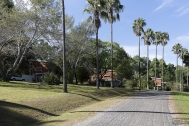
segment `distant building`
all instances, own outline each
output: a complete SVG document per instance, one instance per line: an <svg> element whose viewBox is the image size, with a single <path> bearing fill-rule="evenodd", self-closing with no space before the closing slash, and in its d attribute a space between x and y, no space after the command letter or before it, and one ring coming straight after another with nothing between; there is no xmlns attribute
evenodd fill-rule
<svg viewBox="0 0 189 126"><path fill-rule="evenodd" d="M47 73L49 73L48 64L48 62L44 60L35 59L37 60L30 59L32 60L28 60L27 69L27 70L29 74L25 75L27 74L22 75L22 76L25 80L26 81L33 82L31 81L39 82L43 81L44 75Z"/></svg>
<svg viewBox="0 0 189 126"><path fill-rule="evenodd" d="M162 81L162 79L160 78L156 78L155 80L155 77L151 77L155 84L156 81L156 86L159 87L163 86L161 85Z"/></svg>
<svg viewBox="0 0 189 126"><path fill-rule="evenodd" d="M111 70L107 70L105 73L105 71L101 71L101 74L99 74L99 78L101 78L102 75L102 79L100 80L102 80L100 85L103 86L111 86L112 76L111 77L112 71ZM116 87L120 86L121 82L121 78L120 80L117 76L117 74L114 70L113 72L113 85ZM90 82L96 82L97 74L96 76L96 72L95 70L94 75L93 73L90 77Z"/></svg>

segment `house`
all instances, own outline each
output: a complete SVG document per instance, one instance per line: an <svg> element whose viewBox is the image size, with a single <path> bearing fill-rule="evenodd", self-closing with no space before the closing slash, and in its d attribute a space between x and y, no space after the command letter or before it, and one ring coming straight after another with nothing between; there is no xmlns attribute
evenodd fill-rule
<svg viewBox="0 0 189 126"><path fill-rule="evenodd" d="M44 60L38 60L40 59L35 60L31 59L32 60L28 60L27 68L28 74L26 75L27 74L22 75L22 77L23 79L24 77L25 81L33 82L31 81L40 82L43 80L45 74L48 73L49 73L48 66L48 62Z"/></svg>
<svg viewBox="0 0 189 126"><path fill-rule="evenodd" d="M100 86L111 86L112 77L111 73L112 75L112 70L103 71L102 69L100 76L99 74L99 79L102 78L101 80L102 80L100 84ZM113 72L113 85L116 87L120 86L121 82L121 78L120 80L117 76L117 74L114 70ZM96 76L97 78L96 73L95 71L94 74L93 73L90 77L90 82L96 82Z"/></svg>
<svg viewBox="0 0 189 126"><path fill-rule="evenodd" d="M155 77L151 77L155 84L156 81L156 86L159 87L163 86L162 85L161 82L162 84L162 79L160 78L156 78L155 80Z"/></svg>

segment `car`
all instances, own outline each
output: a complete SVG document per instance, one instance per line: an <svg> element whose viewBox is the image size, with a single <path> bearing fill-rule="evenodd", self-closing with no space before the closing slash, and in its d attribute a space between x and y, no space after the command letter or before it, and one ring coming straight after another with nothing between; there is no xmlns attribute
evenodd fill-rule
<svg viewBox="0 0 189 126"><path fill-rule="evenodd" d="M26 80L19 75L13 75L10 79L14 81L24 81Z"/></svg>

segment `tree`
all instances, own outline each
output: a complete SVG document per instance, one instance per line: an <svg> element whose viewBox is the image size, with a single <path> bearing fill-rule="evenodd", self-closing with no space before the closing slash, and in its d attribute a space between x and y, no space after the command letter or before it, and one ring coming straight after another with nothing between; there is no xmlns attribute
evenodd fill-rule
<svg viewBox="0 0 189 126"><path fill-rule="evenodd" d="M157 46L160 44L161 40L160 36L161 32L155 32L155 42L154 40L153 44L156 45L156 51L155 64L155 86L157 86L156 81L156 80L157 74L156 76L157 68L157 62L156 64L157 58ZM158 86L157 89L158 91Z"/></svg>
<svg viewBox="0 0 189 126"><path fill-rule="evenodd" d="M161 44L163 48L162 56L163 62L164 60L164 46L167 45L167 41L169 40L169 34L167 32L163 32L163 34L162 32L160 36L161 40ZM162 65L162 82L164 82L164 65ZM163 86L162 84L162 88L163 90Z"/></svg>
<svg viewBox="0 0 189 126"><path fill-rule="evenodd" d="M134 31L135 35L139 37L139 55L138 59L139 57L138 64L139 64L138 66L139 74L138 72L139 76L139 80L140 90L141 88L141 84L140 69L140 36L143 35L141 34L145 32L144 31L143 27L146 26L146 23L144 19L140 18L139 18L135 20L134 21L132 29L133 27L133 33Z"/></svg>
<svg viewBox="0 0 189 126"><path fill-rule="evenodd" d="M183 61L187 67L187 86L189 86L188 83L188 72L189 60L189 54L188 52L185 56L184 54L184 60Z"/></svg>
<svg viewBox="0 0 189 126"><path fill-rule="evenodd" d="M122 4L121 6L120 0L109 0L106 2L106 6L105 8L106 12L108 15L108 17L104 17L105 21L108 19L109 22L111 27L111 78L112 76L111 84L112 89L113 87L113 22L117 21L115 20L120 20L120 15L118 14L122 11L123 11L124 6Z"/></svg>
<svg viewBox="0 0 189 126"><path fill-rule="evenodd" d="M172 48L172 51L175 52L173 53L177 55L176 60L176 65L177 63L176 70L176 86L179 86L177 85L178 83L178 75L177 77L178 73L178 56L180 52L182 47L180 43L175 44Z"/></svg>
<svg viewBox="0 0 189 126"><path fill-rule="evenodd" d="M70 69L69 78L69 83L72 84L73 82L74 75L76 70L78 66L83 67L84 67L81 62L83 61L81 61L84 57L88 57L86 55L90 53L93 45L90 44L91 36L94 35L93 29L91 24L85 20L78 25L70 29L70 33L67 36L67 42L70 44L67 44L67 60L69 64Z"/></svg>
<svg viewBox="0 0 189 126"><path fill-rule="evenodd" d="M181 58L182 62L182 68L183 70L183 65L184 61L183 63L184 59L184 57L187 53L188 55L188 50L185 48L181 48L180 52L179 53L179 57ZM181 83L182 86L183 82L183 71L182 69L182 73L181 76L182 74L181 78L182 76Z"/></svg>
<svg viewBox="0 0 189 126"><path fill-rule="evenodd" d="M12 0L1 0L0 4L1 8L7 9L11 9L14 8L14 4Z"/></svg>
<svg viewBox="0 0 189 126"><path fill-rule="evenodd" d="M63 31L62 36L62 42L63 56L63 86L64 84L63 88L63 92L65 92L66 94L67 90L66 75L66 53L65 55L66 51L65 49L66 49L65 45L66 47L66 42L65 37L66 39L65 34L65 13L64 0L62 0L62 33Z"/></svg>
<svg viewBox="0 0 189 126"><path fill-rule="evenodd" d="M98 59L98 31L101 25L100 16L105 16L107 15L105 11L103 11L105 5L105 1L101 0L87 0L88 5L87 8L85 8L83 12L85 13L92 14L92 16L89 16L88 20L91 21L92 21L94 27L96 31L96 63L97 61L96 65L97 63L96 69L97 75L96 80L96 85L98 90L99 88L99 71L100 73L98 63L99 62Z"/></svg>
<svg viewBox="0 0 189 126"><path fill-rule="evenodd" d="M144 34L142 38L144 40L144 44L147 45L147 91L149 88L148 83L149 75L148 71L149 67L148 69L149 64L148 66L149 56L149 45L151 45L151 44L154 40L154 33L152 29L148 28L144 33Z"/></svg>
<svg viewBox="0 0 189 126"><path fill-rule="evenodd" d="M11 11L11 12L5 10L1 10L0 21L0 30L2 31L0 34L0 58L2 59L0 63L0 71L4 82L5 81L9 81L9 79L18 69L23 60L28 54L32 52L31 48L32 44L38 41L40 37L41 37L48 32L48 29L52 26L50 22L57 18L55 15L60 12L57 9L59 8L57 3L56 5L53 0L45 0L40 2L42 3L37 3L40 1L32 0L31 7L28 11L27 5L26 5L21 1L14 1L17 3L15 7ZM50 11L52 13L47 13Z"/></svg>

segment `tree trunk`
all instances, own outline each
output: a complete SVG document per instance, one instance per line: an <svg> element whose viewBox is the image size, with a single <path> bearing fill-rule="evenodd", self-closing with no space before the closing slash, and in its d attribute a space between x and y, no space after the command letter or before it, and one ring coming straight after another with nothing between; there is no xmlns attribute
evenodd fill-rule
<svg viewBox="0 0 189 126"><path fill-rule="evenodd" d="M96 31L96 63L97 67L96 70L97 74L96 83L97 89L99 89L99 68L98 55L98 28Z"/></svg>
<svg viewBox="0 0 189 126"><path fill-rule="evenodd" d="M187 88L189 86L188 83L188 65L187 68Z"/></svg>
<svg viewBox="0 0 189 126"><path fill-rule="evenodd" d="M113 80L114 79L113 76L113 23L111 21L111 78L112 76L111 83L111 87L113 88L114 87Z"/></svg>
<svg viewBox="0 0 189 126"><path fill-rule="evenodd" d="M149 78L148 67L149 55L149 45L147 45L147 91L149 88L149 84L148 80Z"/></svg>
<svg viewBox="0 0 189 126"><path fill-rule="evenodd" d="M76 84L78 84L78 81L76 71L75 74Z"/></svg>
<svg viewBox="0 0 189 126"><path fill-rule="evenodd" d="M178 73L178 55L177 53L176 65L177 63L176 70L176 88L178 87L178 83L177 85L178 81L178 75L177 77Z"/></svg>
<svg viewBox="0 0 189 126"><path fill-rule="evenodd" d="M182 59L182 63L181 76L181 84L182 90L180 91L183 91L183 61Z"/></svg>
<svg viewBox="0 0 189 126"><path fill-rule="evenodd" d="M156 44L156 52L155 65L155 85L158 91L158 87L156 81L156 69L157 57L157 41Z"/></svg>
<svg viewBox="0 0 189 126"><path fill-rule="evenodd" d="M163 84L164 80L164 44L163 46L162 59L163 59L162 70L162 89L163 91L164 82Z"/></svg>
<svg viewBox="0 0 189 126"><path fill-rule="evenodd" d="M140 35L139 38L139 54L138 63L139 75L139 81L140 91L142 88L141 87L141 83L140 70Z"/></svg>
<svg viewBox="0 0 189 126"><path fill-rule="evenodd" d="M65 51L66 53L65 47L66 43L65 45L65 11L64 4L64 0L62 0L62 32L63 30L62 37L63 41L62 41L63 55L63 86L64 84L63 88L63 92L65 92L66 94L67 90L66 75L66 58Z"/></svg>
<svg viewBox="0 0 189 126"><path fill-rule="evenodd" d="M71 68L71 70L69 78L69 84L73 84L73 81L75 73L75 69L73 68Z"/></svg>

